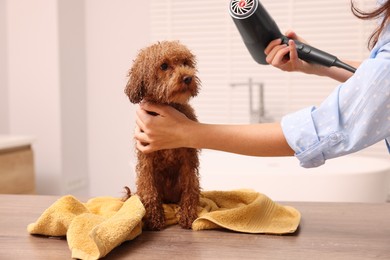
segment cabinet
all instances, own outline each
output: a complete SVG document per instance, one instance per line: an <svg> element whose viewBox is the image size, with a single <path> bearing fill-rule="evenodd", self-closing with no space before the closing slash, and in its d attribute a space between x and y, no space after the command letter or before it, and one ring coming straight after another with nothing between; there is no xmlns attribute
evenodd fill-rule
<svg viewBox="0 0 390 260"><path fill-rule="evenodd" d="M4 136L0 136L0 193L17 194L31 194L35 193L35 184L34 161L33 151L31 145L33 138L29 137Z"/></svg>

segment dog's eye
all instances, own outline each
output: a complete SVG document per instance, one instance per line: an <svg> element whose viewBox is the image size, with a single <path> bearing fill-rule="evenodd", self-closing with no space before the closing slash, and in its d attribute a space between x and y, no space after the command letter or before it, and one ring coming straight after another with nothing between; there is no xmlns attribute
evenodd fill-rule
<svg viewBox="0 0 390 260"><path fill-rule="evenodd" d="M160 69L164 71L168 69L168 64L167 63L163 63L162 65L161 63Z"/></svg>

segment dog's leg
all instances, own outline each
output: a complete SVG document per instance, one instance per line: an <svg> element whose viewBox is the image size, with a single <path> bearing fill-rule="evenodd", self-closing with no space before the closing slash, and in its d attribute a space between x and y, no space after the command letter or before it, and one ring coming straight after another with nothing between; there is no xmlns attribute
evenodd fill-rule
<svg viewBox="0 0 390 260"><path fill-rule="evenodd" d="M179 205L180 205L179 218L179 225L183 228L190 229L194 220L198 217L197 212L197 208L199 204L199 200L200 192L198 172L197 168L194 168L193 165L185 164L182 168L180 174L180 184L182 188L182 193Z"/></svg>
<svg viewBox="0 0 390 260"><path fill-rule="evenodd" d="M141 200L145 208L146 212L144 218L144 228L148 230L160 230L165 227L165 220L164 211L162 205L161 198L156 188L153 173L153 167L144 167L139 173L137 184L137 193Z"/></svg>
<svg viewBox="0 0 390 260"><path fill-rule="evenodd" d="M160 198L152 195L146 195L148 196L144 196L145 200L142 200L146 211L144 219L144 226L146 230L160 230L164 228L165 226L165 218L163 208L161 203Z"/></svg>

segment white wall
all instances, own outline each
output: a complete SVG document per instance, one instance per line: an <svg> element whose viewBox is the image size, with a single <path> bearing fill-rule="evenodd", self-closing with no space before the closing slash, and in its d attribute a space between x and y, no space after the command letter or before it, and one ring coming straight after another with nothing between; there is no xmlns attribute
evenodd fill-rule
<svg viewBox="0 0 390 260"><path fill-rule="evenodd" d="M123 0L108 1L102 0L86 0L87 47L88 117L88 129L90 188L91 195L95 196L108 194L116 196L121 195L123 186L129 185L134 189L134 174L131 170L130 163L134 150L133 141L134 117L135 113L134 106L130 104L124 92L124 88L127 81L126 75L138 50L148 44L149 34L149 1L144 1L137 3L133 1Z"/></svg>
<svg viewBox="0 0 390 260"><path fill-rule="evenodd" d="M5 76L0 75L0 133L32 135L36 138L34 145L38 194L62 194L67 193L96 196L103 195L121 196L122 186L128 185L134 187L134 174L130 166L130 160L134 157L132 134L134 126L134 107L129 102L124 93L127 71L138 50L148 43L149 30L148 5L149 1L143 1L142 5L134 5L133 1L119 0L114 1L70 0L34 0L30 1L14 0L0 0L0 33L5 36L0 38L0 55L7 57L0 60L0 69Z"/></svg>
<svg viewBox="0 0 390 260"><path fill-rule="evenodd" d="M36 141L34 145L37 176L37 191L44 193L54 194L63 191L60 182L62 164L61 159L61 135L60 104L58 50L57 2L48 0L23 1L19 0L7 0L6 5L6 17L8 65L8 77L9 133L13 134L32 135L36 137Z"/></svg>
<svg viewBox="0 0 390 260"><path fill-rule="evenodd" d="M87 96L86 53L86 39L85 2L77 0L63 0L57 2L58 45L57 50L59 57L59 83L61 131L61 153L62 175L60 179L63 193L77 193L88 194L88 186L89 182L88 167L87 120Z"/></svg>
<svg viewBox="0 0 390 260"><path fill-rule="evenodd" d="M0 59L0 133L5 134L9 132L8 105L8 86L7 81L8 77L7 72L7 50L6 43L7 43L5 35L6 35L6 0L0 0Z"/></svg>

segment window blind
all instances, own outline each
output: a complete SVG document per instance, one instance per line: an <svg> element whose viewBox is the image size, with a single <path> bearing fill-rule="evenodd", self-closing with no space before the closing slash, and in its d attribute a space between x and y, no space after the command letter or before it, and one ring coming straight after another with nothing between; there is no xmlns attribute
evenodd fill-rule
<svg viewBox="0 0 390 260"><path fill-rule="evenodd" d="M199 74L202 84L200 95L191 101L196 110L200 121L214 123L229 123L242 124L251 122L249 100L249 91L248 86L242 85L252 80L254 85L263 84L264 90L264 106L267 118L271 121L279 121L284 114L312 105L318 105L339 83L328 78L296 73L288 73L280 71L270 66L258 65L250 56L228 12L228 7L230 0L216 0L212 1L200 0L151 0L151 33L150 37L152 42L167 40L179 40L190 48L197 57ZM261 0L262 3L277 23L283 33L288 29L293 28L296 33L301 36L312 45L331 53L342 59L361 60L368 56L367 39L376 24L372 21L361 21L352 15L349 0L291 0L285 1ZM384 144L381 143L363 152L370 155L386 155ZM366 1L355 1L362 10L369 10L375 8L375 1ZM254 87L252 91L254 102L253 108L259 108L258 88Z"/></svg>

